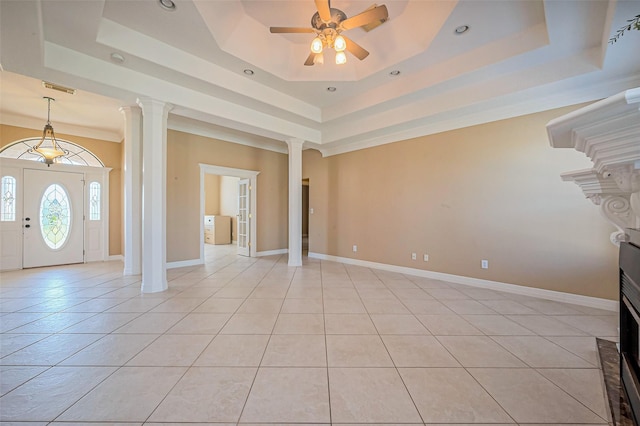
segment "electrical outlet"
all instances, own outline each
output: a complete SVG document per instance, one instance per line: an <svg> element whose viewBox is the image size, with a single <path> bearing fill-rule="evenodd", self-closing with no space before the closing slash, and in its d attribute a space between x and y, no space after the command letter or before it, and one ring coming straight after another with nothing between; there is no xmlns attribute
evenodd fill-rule
<svg viewBox="0 0 640 426"><path fill-rule="evenodd" d="M411 258L413 259L411 260L415 260L417 259L417 255L416 253L412 253Z"/></svg>
<svg viewBox="0 0 640 426"><path fill-rule="evenodd" d="M429 260L429 256L428 254L424 254L423 257L424 262L428 262Z"/></svg>
<svg viewBox="0 0 640 426"><path fill-rule="evenodd" d="M353 245L352 250L354 251L352 252L357 252L357 245Z"/></svg>
<svg viewBox="0 0 640 426"><path fill-rule="evenodd" d="M488 260L482 260L481 263L481 268L483 269L487 269L489 268L489 264Z"/></svg>
<svg viewBox="0 0 640 426"><path fill-rule="evenodd" d="M309 214L314 214L314 209L312 208L309 209Z"/></svg>

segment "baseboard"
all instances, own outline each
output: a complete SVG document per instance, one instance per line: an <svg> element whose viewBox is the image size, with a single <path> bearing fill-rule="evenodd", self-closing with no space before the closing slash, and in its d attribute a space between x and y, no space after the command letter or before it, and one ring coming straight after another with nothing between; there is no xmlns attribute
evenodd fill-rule
<svg viewBox="0 0 640 426"><path fill-rule="evenodd" d="M399 266L379 263L318 253L309 252L307 257L323 260L333 261L351 265L359 266L416 276L441 280L476 287L501 291L528 296L589 307L612 311L619 311L619 302L615 300L605 299L555 291L475 278L455 275Z"/></svg>
<svg viewBox="0 0 640 426"><path fill-rule="evenodd" d="M204 264L204 261L201 259L190 259L192 260L177 261L171 262L167 262L166 267L168 269L172 269L179 268L183 267L196 266Z"/></svg>
<svg viewBox="0 0 640 426"><path fill-rule="evenodd" d="M119 254L121 255L109 255L106 260L109 261L122 261L124 260L123 255Z"/></svg>
<svg viewBox="0 0 640 426"><path fill-rule="evenodd" d="M256 252L256 257L268 256L275 255L287 254L288 253L288 249L276 249L278 250L273 250Z"/></svg>

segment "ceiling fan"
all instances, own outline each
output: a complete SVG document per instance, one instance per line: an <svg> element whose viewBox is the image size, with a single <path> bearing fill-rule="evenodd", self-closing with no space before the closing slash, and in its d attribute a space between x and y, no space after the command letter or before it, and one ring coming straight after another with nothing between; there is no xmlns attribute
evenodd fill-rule
<svg viewBox="0 0 640 426"><path fill-rule="evenodd" d="M303 65L308 66L323 62L323 48L333 48L336 52L336 64L345 64L346 60L345 49L362 61L369 55L368 51L350 39L342 35L342 32L353 28L360 27L369 31L385 22L388 18L388 12L385 5L375 5L349 19L343 11L330 7L330 0L314 0L318 11L311 17L311 28L289 27L270 27L270 33L316 33L315 37L311 44L311 52Z"/></svg>

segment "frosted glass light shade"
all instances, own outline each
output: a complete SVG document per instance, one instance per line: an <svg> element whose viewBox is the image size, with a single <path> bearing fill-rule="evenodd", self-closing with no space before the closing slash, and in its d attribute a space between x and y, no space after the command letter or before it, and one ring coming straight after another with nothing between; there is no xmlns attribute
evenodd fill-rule
<svg viewBox="0 0 640 426"><path fill-rule="evenodd" d="M323 44L322 40L318 37L315 37L311 44L311 50L312 52L317 54L322 52L323 48Z"/></svg>

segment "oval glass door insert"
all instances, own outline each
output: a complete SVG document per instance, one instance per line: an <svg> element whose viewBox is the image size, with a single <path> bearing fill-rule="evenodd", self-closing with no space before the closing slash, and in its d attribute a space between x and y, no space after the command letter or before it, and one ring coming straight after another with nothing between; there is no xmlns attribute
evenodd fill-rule
<svg viewBox="0 0 640 426"><path fill-rule="evenodd" d="M70 201L67 193L61 185L55 184L51 184L45 191L41 201L40 210L40 223L42 236L48 247L55 250L60 249L64 244L70 232L71 220L71 214Z"/></svg>

